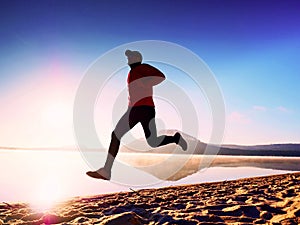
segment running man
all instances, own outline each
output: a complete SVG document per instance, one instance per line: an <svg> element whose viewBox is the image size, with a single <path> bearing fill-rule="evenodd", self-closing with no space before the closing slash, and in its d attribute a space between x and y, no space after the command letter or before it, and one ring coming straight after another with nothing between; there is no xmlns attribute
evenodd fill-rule
<svg viewBox="0 0 300 225"><path fill-rule="evenodd" d="M86 172L88 176L99 179L110 180L111 176L111 168L119 150L120 142L121 138L138 123L141 123L145 134L146 139L149 145L154 148L172 143L179 145L183 150L187 150L187 143L178 132L171 136L161 135L163 136L157 136L157 131L155 121L155 106L153 100L153 86L157 85L165 80L164 74L156 68L148 64L142 63L142 56L140 52L136 51L126 50L125 54L128 60L128 64L131 69L128 74L127 83L128 83L129 101L128 109L118 122L114 130L111 135L111 140L107 157L104 167L101 168L95 171Z"/></svg>

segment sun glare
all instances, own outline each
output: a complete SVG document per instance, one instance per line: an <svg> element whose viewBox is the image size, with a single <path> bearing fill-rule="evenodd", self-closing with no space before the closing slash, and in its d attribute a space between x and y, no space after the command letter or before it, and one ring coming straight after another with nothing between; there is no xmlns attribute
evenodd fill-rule
<svg viewBox="0 0 300 225"><path fill-rule="evenodd" d="M51 209L55 204L56 203L62 200L63 196L63 192L61 182L59 182L59 180L54 177L48 177L39 184L41 185L38 185L36 190L33 194L35 195L32 203L32 207L38 211L43 211Z"/></svg>

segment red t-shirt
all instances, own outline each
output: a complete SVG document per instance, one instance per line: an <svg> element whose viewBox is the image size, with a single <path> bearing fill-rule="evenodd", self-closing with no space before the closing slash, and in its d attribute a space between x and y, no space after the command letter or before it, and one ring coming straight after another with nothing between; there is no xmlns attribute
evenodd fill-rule
<svg viewBox="0 0 300 225"><path fill-rule="evenodd" d="M162 82L165 78L164 74L153 66L146 64L140 64L131 69L129 73L127 78L129 97L128 96L129 101L129 105L130 107L135 106L154 106L153 97L153 86L154 86Z"/></svg>

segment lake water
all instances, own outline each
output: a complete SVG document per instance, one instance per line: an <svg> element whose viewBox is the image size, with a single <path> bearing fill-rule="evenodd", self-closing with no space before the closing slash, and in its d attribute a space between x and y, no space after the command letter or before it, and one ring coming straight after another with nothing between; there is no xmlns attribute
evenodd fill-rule
<svg viewBox="0 0 300 225"><path fill-rule="evenodd" d="M200 156L175 156L160 154L122 154L118 155L118 161L113 168L111 182L93 179L85 175L86 171L94 169L103 165L107 153L91 153L87 156L83 157L80 152L72 151L49 151L27 150L0 150L0 185L1 189L0 196L0 202L24 202L49 204L54 201L60 201L71 197L95 195L105 193L134 190L142 188L148 188L216 181L228 180L240 178L285 173L300 170L300 158L266 157L242 157L220 156L211 158ZM88 160L92 158L91 162Z"/></svg>

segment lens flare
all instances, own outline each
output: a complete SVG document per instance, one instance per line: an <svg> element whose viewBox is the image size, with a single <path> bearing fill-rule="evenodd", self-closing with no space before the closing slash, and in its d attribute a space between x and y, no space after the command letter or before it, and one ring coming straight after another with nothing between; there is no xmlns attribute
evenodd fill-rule
<svg viewBox="0 0 300 225"><path fill-rule="evenodd" d="M34 193L34 200L31 205L36 211L44 211L49 210L54 207L56 203L62 200L63 196L63 191L62 182L60 181L55 177L48 177L41 181L40 185L37 186Z"/></svg>

